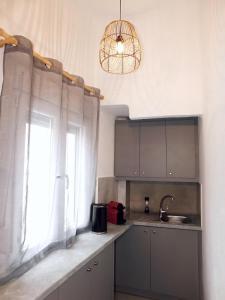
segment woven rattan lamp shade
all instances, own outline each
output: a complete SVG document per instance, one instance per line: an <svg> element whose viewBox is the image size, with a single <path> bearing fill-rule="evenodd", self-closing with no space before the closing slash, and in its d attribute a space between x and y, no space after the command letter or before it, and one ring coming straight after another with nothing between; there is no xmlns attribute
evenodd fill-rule
<svg viewBox="0 0 225 300"><path fill-rule="evenodd" d="M105 30L104 35L100 43L99 57L101 66L103 70L110 73L119 74L124 74L129 73L135 71L139 67L141 60L141 46L134 27L131 23L125 20L115 20L106 26Z"/></svg>

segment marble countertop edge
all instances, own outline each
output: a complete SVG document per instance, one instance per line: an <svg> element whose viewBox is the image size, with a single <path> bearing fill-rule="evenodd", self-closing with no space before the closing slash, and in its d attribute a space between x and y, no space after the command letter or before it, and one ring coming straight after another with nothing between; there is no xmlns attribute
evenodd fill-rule
<svg viewBox="0 0 225 300"><path fill-rule="evenodd" d="M183 230L189 230L198 231L202 231L202 230L201 226L195 225L181 224L169 223L165 223L157 221L146 221L137 220L133 220L128 222L128 224L134 225L147 226L148 226L164 228L178 229Z"/></svg>
<svg viewBox="0 0 225 300"><path fill-rule="evenodd" d="M77 236L77 239L72 247L68 249L57 250L50 254L38 264L21 276L0 287L0 300L42 300L44 299L62 284L72 275L79 270L109 245L115 241L120 236L130 228L131 224L123 225L116 225L108 224L108 230L107 234L103 234L101 235L91 232L84 233Z"/></svg>
<svg viewBox="0 0 225 300"><path fill-rule="evenodd" d="M197 230L201 231L201 226L196 225L178 224L171 224L140 219L133 219L128 221L126 225L116 225L108 224L108 230L107 234L101 234L103 235L96 234L90 231L85 233L79 234L73 246L69 249L64 249L55 251L49 255L39 263L27 272L21 276L0 287L0 300L43 300L61 285L72 275L83 267L97 255L129 229L133 225L139 225L157 227L182 229L191 230Z"/></svg>

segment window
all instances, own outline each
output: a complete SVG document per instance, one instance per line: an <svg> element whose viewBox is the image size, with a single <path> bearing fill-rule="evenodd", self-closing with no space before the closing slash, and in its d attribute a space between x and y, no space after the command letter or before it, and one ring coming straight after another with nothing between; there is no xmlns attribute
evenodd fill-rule
<svg viewBox="0 0 225 300"><path fill-rule="evenodd" d="M27 187L26 202L25 206L26 210L25 231L24 249L30 249L36 247L39 243L44 246L49 241L50 233L45 229L49 227L49 217L52 211L54 192L54 171L56 167L56 163L54 159L53 150L52 119L41 114L32 113L32 121L30 127L30 136L29 133L29 127L27 124L27 137L29 148L29 166L24 168L29 172L25 178Z"/></svg>
<svg viewBox="0 0 225 300"><path fill-rule="evenodd" d="M78 77L74 82L67 81L62 75L62 65L56 61L52 61L53 66L50 72L41 64L35 63L28 53L32 48L30 43L22 39L21 42L27 50L27 55L24 56L24 51L10 52L10 57L6 60L4 82L1 100L1 113L0 136L1 140L0 175L0 200L1 204L0 221L0 232L1 240L5 242L0 243L0 281L2 282L23 272L33 265L52 250L71 245L77 228L82 229L89 225L90 217L90 207L95 194L97 136L99 108L98 91L92 95L85 93L83 79Z"/></svg>
<svg viewBox="0 0 225 300"><path fill-rule="evenodd" d="M76 234L77 218L77 202L79 198L79 187L80 177L79 175L80 159L81 129L74 125L70 124L65 134L62 133L61 140L56 139L54 119L45 115L37 113L32 113L30 129L27 124L27 129L26 138L29 149L27 156L29 163L25 168L26 172L24 178L24 212L25 222L23 238L23 250L27 252L27 259L42 250L56 240L60 241L71 237ZM65 140L66 147L61 147L59 152L59 143Z"/></svg>
<svg viewBox="0 0 225 300"><path fill-rule="evenodd" d="M80 190L79 191L80 183L80 176L79 172L80 166L80 158L81 130L79 127L69 124L66 139L66 182L67 180L66 187L66 206L65 213L66 211L65 222L65 230L72 231L77 225L77 203L79 198Z"/></svg>

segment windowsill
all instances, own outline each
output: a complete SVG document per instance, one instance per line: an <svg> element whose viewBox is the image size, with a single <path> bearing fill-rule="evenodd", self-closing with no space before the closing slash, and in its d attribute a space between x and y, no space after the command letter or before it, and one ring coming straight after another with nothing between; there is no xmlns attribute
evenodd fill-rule
<svg viewBox="0 0 225 300"><path fill-rule="evenodd" d="M73 273L77 271L98 254L106 247L126 231L127 231L130 225L121 225L123 226L108 224L108 233L106 234L100 235L90 232L79 234L75 243L72 248L64 250L56 250L44 259L30 270L20 277L0 287L0 300L40 300L46 297L70 277Z"/></svg>

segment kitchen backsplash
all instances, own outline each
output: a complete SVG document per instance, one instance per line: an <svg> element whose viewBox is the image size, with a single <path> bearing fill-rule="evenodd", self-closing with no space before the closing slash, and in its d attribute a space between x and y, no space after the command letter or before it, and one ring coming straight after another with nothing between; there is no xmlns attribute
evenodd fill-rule
<svg viewBox="0 0 225 300"><path fill-rule="evenodd" d="M152 182L132 181L118 181L113 177L103 177L98 179L98 203L107 203L112 200L122 202L126 207L128 212L144 212L145 203L144 199L147 195L150 199L150 213L159 213L160 201L163 196L167 194L171 194L175 196L175 201L166 200L165 205L169 204L169 212L174 214L201 215L200 210L200 185L197 183Z"/></svg>
<svg viewBox="0 0 225 300"><path fill-rule="evenodd" d="M144 199L147 195L150 199L150 212L155 213L159 213L160 201L163 196L167 194L171 194L175 196L175 201L166 200L169 206L169 212L175 214L181 214L196 215L200 216L200 185L197 183L179 183L157 182L127 182L127 194L128 196L127 203L130 207L130 211L135 212L144 212L145 203Z"/></svg>

